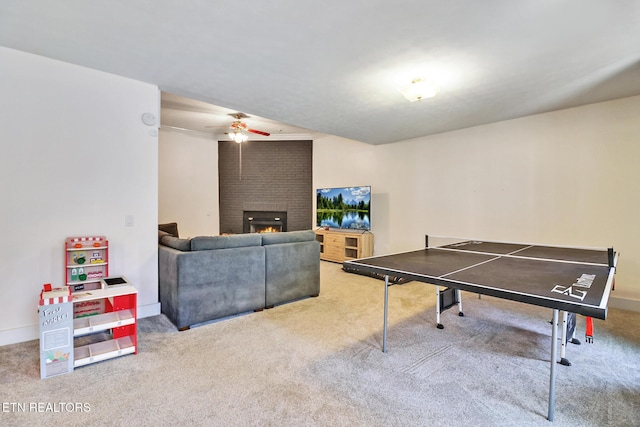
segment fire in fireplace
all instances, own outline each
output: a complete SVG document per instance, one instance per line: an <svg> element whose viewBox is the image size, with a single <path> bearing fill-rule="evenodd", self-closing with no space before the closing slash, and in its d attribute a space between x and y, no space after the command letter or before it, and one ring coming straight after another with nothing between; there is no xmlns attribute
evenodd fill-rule
<svg viewBox="0 0 640 427"><path fill-rule="evenodd" d="M282 232L287 231L286 227L287 223L287 213L280 211L243 211L243 233L255 233L278 232Z"/></svg>

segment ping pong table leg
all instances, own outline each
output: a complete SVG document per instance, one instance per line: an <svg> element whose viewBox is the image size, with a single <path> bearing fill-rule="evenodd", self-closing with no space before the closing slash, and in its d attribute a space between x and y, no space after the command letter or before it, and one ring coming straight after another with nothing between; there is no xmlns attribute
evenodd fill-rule
<svg viewBox="0 0 640 427"><path fill-rule="evenodd" d="M561 340L560 363L565 366L569 366L572 364L565 358L566 352L567 334L568 318L568 314L566 311L562 311L562 327Z"/></svg>
<svg viewBox="0 0 640 427"><path fill-rule="evenodd" d="M437 325L436 325L438 329L442 329L445 327L441 324L441 320L440 299L440 288L437 284L436 287L436 317Z"/></svg>
<svg viewBox="0 0 640 427"><path fill-rule="evenodd" d="M384 311L383 334L383 352L386 353L387 351L387 332L388 310L388 298L389 280L389 276L385 274L385 283L384 306Z"/></svg>
<svg viewBox="0 0 640 427"><path fill-rule="evenodd" d="M551 348L550 375L549 397L548 406L548 420L553 422L554 418L555 387L556 366L557 352L557 330L559 314L559 310L554 308L553 313L552 329Z"/></svg>
<svg viewBox="0 0 640 427"><path fill-rule="evenodd" d="M462 307L462 302L461 293L460 289L456 289L456 293L457 297L459 310L458 315L461 317L465 316L464 315Z"/></svg>

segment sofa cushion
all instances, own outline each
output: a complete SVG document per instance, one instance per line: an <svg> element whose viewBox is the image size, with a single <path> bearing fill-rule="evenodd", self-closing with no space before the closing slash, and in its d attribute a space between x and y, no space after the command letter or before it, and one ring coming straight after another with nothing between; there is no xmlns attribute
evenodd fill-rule
<svg viewBox="0 0 640 427"><path fill-rule="evenodd" d="M302 231L296 231L277 233L265 233L261 234L262 238L262 244L267 245L287 243L294 243L298 242L311 241L315 240L315 233L311 230L304 230Z"/></svg>
<svg viewBox="0 0 640 427"><path fill-rule="evenodd" d="M169 235L168 235L161 238L161 244L181 251L190 251L191 247L191 239L183 239L179 238Z"/></svg>
<svg viewBox="0 0 640 427"><path fill-rule="evenodd" d="M262 240L259 234L255 233L248 234L240 234L221 236L199 236L191 239L191 250L194 251L235 248L240 247L257 246L261 246Z"/></svg>
<svg viewBox="0 0 640 427"><path fill-rule="evenodd" d="M179 237L178 228L176 221L171 223L159 224L159 230L167 233L175 237Z"/></svg>

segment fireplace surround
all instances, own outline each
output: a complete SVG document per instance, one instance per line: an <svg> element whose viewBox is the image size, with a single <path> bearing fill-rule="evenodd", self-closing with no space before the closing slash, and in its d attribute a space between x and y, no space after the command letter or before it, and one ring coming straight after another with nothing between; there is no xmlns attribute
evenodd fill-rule
<svg viewBox="0 0 640 427"><path fill-rule="evenodd" d="M243 233L254 233L277 232L283 232L287 231L287 212L283 211L249 211L245 210L243 213Z"/></svg>

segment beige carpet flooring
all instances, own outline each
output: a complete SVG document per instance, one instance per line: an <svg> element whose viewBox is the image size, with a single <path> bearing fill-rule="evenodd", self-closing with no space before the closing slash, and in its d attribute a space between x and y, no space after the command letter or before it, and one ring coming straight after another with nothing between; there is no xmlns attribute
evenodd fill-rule
<svg viewBox="0 0 640 427"><path fill-rule="evenodd" d="M84 367L57 377L40 380L38 340L0 347L0 426L64 425L69 426L565 426L640 426L640 313L610 309L607 321L595 320L594 344L584 343L584 317L578 317L578 336L584 344L568 348L569 367L558 365L554 424L546 420L549 379L551 310L463 293L464 317L458 317L455 307L443 314L444 330L435 329L435 287L415 282L390 287L388 353L382 353L383 281L343 272L339 264L321 262L321 296L203 325L179 333L163 315L139 320L139 353Z"/></svg>

